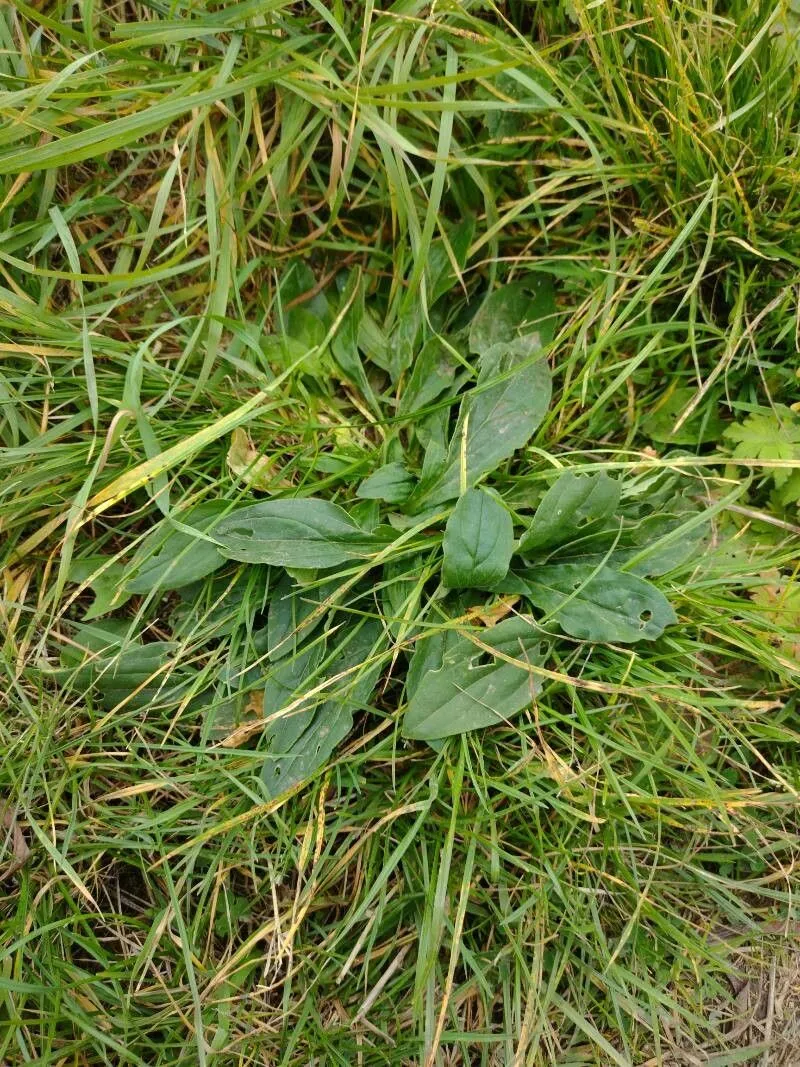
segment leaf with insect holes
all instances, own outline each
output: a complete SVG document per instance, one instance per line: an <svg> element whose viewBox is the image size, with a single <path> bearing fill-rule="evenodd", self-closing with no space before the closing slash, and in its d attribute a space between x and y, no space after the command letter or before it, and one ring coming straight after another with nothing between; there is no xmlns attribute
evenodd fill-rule
<svg viewBox="0 0 800 1067"><path fill-rule="evenodd" d="M460 497L446 524L443 542L444 557L443 568L443 583L451 589L492 589L507 574L514 545L513 526L510 514L497 500L482 489L471 489Z"/></svg>
<svg viewBox="0 0 800 1067"><path fill-rule="evenodd" d="M183 513L176 513L175 518L185 530L165 518L142 542L131 564L132 576L125 581L125 592L142 594L157 590L170 590L182 587L207 576L225 564L225 558L213 541L192 535L192 530L216 537L215 525L229 506L225 501L207 501Z"/></svg>
<svg viewBox="0 0 800 1067"><path fill-rule="evenodd" d="M409 497L416 480L401 463L394 462L380 467L360 484L356 494L360 499L379 500L389 503L401 503Z"/></svg>
<svg viewBox="0 0 800 1067"><path fill-rule="evenodd" d="M603 566L599 569L583 563L566 563L541 566L527 570L521 576L509 575L498 591L522 593L568 634L581 640L596 642L631 643L658 638L666 627L675 623L677 618L669 602L654 585L635 575Z"/></svg>
<svg viewBox="0 0 800 1067"><path fill-rule="evenodd" d="M520 540L519 550L523 555L548 549L564 543L614 514L620 499L620 483L604 473L581 475L565 470L549 489L538 506L531 524Z"/></svg>
<svg viewBox="0 0 800 1067"><path fill-rule="evenodd" d="M524 336L534 335L541 346L548 344L553 338L556 306L552 279L547 274L532 274L522 280L504 285L492 292L484 302L472 321L469 337L470 350L484 356L495 344L512 342Z"/></svg>
<svg viewBox="0 0 800 1067"><path fill-rule="evenodd" d="M386 545L384 535L367 532L359 527L343 509L327 501L312 498L265 501L233 512L214 529L214 538L220 552L226 557L244 562L269 564L294 568L308 569L332 567L347 562L364 560Z"/></svg>
<svg viewBox="0 0 800 1067"><path fill-rule="evenodd" d="M542 683L525 665L542 665L549 647L546 638L530 617L520 616L488 628L472 631L472 637L462 633L420 640L411 661L408 677L409 704L403 722L403 733L407 738L426 740L446 737L505 722L532 702ZM422 658L422 667L416 668L417 656ZM429 640L435 643L426 649Z"/></svg>
<svg viewBox="0 0 800 1067"><path fill-rule="evenodd" d="M333 649L324 663L319 662L318 653L312 653L312 659L293 668L283 659L276 670L283 672L281 682L293 681L295 689L285 685L282 691L276 686L265 693L265 736L268 752L262 773L262 780L269 797L276 797L309 777L327 761L336 747L351 731L354 711L366 705L379 678L382 665L381 654L388 649L388 642L378 619L368 619L351 630L337 648ZM303 692L312 690L327 678L332 686L321 694L309 695L308 703L282 714Z"/></svg>
<svg viewBox="0 0 800 1067"><path fill-rule="evenodd" d="M445 455L438 464L439 468L427 483L423 482L410 500L415 508L432 507L457 497L463 489L470 488L528 442L540 424L548 409L552 389L549 368L539 356L540 346L537 336L533 335L508 344L495 345L483 355L477 385L463 398L456 426Z"/></svg>

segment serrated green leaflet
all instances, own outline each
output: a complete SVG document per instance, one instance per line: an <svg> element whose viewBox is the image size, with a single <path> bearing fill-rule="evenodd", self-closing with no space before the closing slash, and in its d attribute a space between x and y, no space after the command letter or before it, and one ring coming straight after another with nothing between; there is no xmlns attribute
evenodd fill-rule
<svg viewBox="0 0 800 1067"><path fill-rule="evenodd" d="M502 622L490 628L475 631L472 638L463 633L452 639L429 638L437 643L427 648L423 642L413 655L423 657L425 670L414 669L413 659L408 675L415 678L415 684L403 722L403 736L424 740L441 738L508 721L532 701L541 686L540 679L522 664L541 665L547 653L548 641L531 618L522 616ZM520 662L511 664L509 658Z"/></svg>
<svg viewBox="0 0 800 1067"><path fill-rule="evenodd" d="M520 540L519 551L523 554L530 554L554 547L570 540L596 523L613 515L620 498L620 484L604 473L581 475L566 470L549 489L540 503L530 526Z"/></svg>
<svg viewBox="0 0 800 1067"><path fill-rule="evenodd" d="M472 489L460 497L446 525L443 544L444 556L442 576L444 584L451 589L493 589L508 571L513 549L513 526L510 514L496 499L482 489Z"/></svg>
<svg viewBox="0 0 800 1067"><path fill-rule="evenodd" d="M333 567L346 562L366 559L387 543L382 537L367 532L357 525L343 509L327 501L311 498L261 502L234 512L215 527L214 540L223 556L244 562L263 563L294 568L310 569Z"/></svg>

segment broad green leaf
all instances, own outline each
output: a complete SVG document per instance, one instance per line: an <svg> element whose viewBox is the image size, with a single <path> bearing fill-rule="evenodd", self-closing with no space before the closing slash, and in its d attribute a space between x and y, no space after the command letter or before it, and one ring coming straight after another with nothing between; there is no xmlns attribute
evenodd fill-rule
<svg viewBox="0 0 800 1067"><path fill-rule="evenodd" d="M265 608L268 600L270 573L268 568L252 566L245 568L237 568L234 573L197 582L178 590L179 599L168 617L176 639L189 637L192 642L216 639L239 631L242 635L251 634L254 641L265 644L266 634L261 637L255 620Z"/></svg>
<svg viewBox="0 0 800 1067"><path fill-rule="evenodd" d="M385 543L381 536L362 530L341 507L320 499L307 498L265 501L236 511L220 522L214 531L214 538L222 554L229 558L252 563L268 563L273 565L305 569L332 567L350 561L363 560L379 550Z"/></svg>
<svg viewBox="0 0 800 1067"><path fill-rule="evenodd" d="M317 681L316 672L325 657L326 649L324 638L317 638L293 655L278 660L266 679L263 697L264 716L269 728L270 723L278 724L282 741L282 749L288 748L300 735L308 723L305 717L313 715L315 701L311 699L311 706L291 713L281 718L273 718L307 690L312 689Z"/></svg>
<svg viewBox="0 0 800 1067"><path fill-rule="evenodd" d="M513 526L510 514L495 498L482 489L471 489L460 497L446 524L443 542L444 557L443 568L443 582L450 589L474 588L479 589L492 589L507 574L514 545Z"/></svg>
<svg viewBox="0 0 800 1067"><path fill-rule="evenodd" d="M492 627L474 631L474 640L465 634L444 638L434 637L422 642L412 658L409 675L414 682L403 724L403 736L424 740L442 738L507 721L530 703L541 688L539 678L521 664L542 665L548 649L547 639L530 618L522 616L506 620ZM425 670L415 668L414 661L419 656L424 657ZM496 652L519 661L518 665L497 657ZM492 650L487 652L476 641Z"/></svg>
<svg viewBox="0 0 800 1067"><path fill-rule="evenodd" d="M455 430L438 472L427 486L423 483L411 499L418 509L422 506L431 507L459 496L462 491L473 486L484 476L528 442L546 414L551 394L551 378L546 362L538 358L539 344L535 335L509 344L496 345L484 356L477 385L462 401Z"/></svg>
<svg viewBox="0 0 800 1067"><path fill-rule="evenodd" d="M418 420L414 425L414 437L425 450L420 478L421 485L432 484L442 471L450 442L450 412L445 408L441 408Z"/></svg>
<svg viewBox="0 0 800 1067"><path fill-rule="evenodd" d="M420 604L426 579L431 575L430 553L423 555L413 555L387 561L383 566L380 593L381 610L385 625L392 636L396 638L405 630L407 636L409 627L420 620Z"/></svg>
<svg viewBox="0 0 800 1067"><path fill-rule="evenodd" d="M413 699L425 677L429 671L437 671L441 669L445 653L449 644L462 640L462 636L453 628L450 627L432 631L429 635L424 632L420 635L415 643L406 674L406 695L409 702Z"/></svg>
<svg viewBox="0 0 800 1067"><path fill-rule="evenodd" d="M380 524L381 509L378 499L359 499L351 503L350 508L350 516L361 528L370 533L374 533Z"/></svg>
<svg viewBox="0 0 800 1067"><path fill-rule="evenodd" d="M448 250L443 239L439 239L431 243L426 266L429 289L428 303L431 307L442 296L453 288L457 280L453 264L453 259L459 271L463 270L475 229L475 217L469 216L448 231L447 236L450 249Z"/></svg>
<svg viewBox="0 0 800 1067"><path fill-rule="evenodd" d="M658 576L665 574L698 555L704 542L708 540L711 521L707 519L701 523L690 525L690 521L697 513L680 515L650 515L639 521L626 536L626 546L619 551L619 564L624 570L641 577Z"/></svg>
<svg viewBox="0 0 800 1067"><path fill-rule="evenodd" d="M448 394L457 386L459 366L454 356L438 337L433 337L425 343L414 360L410 373L404 384L398 406L398 416L408 416L433 403L444 394Z"/></svg>
<svg viewBox="0 0 800 1067"><path fill-rule="evenodd" d="M129 625L127 621L110 620L102 623L83 624L74 628L73 645L64 649L60 658L62 669L54 672L54 678L70 688L83 692L95 688L103 708L110 709L125 701L127 707L139 708L155 702L165 704L182 698L192 684L195 673L171 667L180 646L176 642L158 641L145 644L129 637Z"/></svg>
<svg viewBox="0 0 800 1067"><path fill-rule="evenodd" d="M269 658L274 661L296 652L299 647L325 618L325 612L320 612L312 624L311 617L319 608L320 604L340 586L338 581L329 582L309 588L300 587L286 575L276 586L270 602L267 627Z"/></svg>
<svg viewBox="0 0 800 1067"><path fill-rule="evenodd" d="M421 309L418 303L413 303L400 313L389 340L388 351L387 367L393 383L397 382L401 376L412 364L420 348L423 337L423 321Z"/></svg>
<svg viewBox="0 0 800 1067"><path fill-rule="evenodd" d="M628 521L617 527L601 531L563 546L550 562L579 562L595 567L602 564L643 577L658 576L676 568L697 554L709 533L709 521L698 523L691 522L697 515L696 510L680 514L653 514L632 522Z"/></svg>
<svg viewBox="0 0 800 1067"><path fill-rule="evenodd" d="M269 797L276 797L311 775L326 762L336 747L347 735L352 727L354 712L367 703L379 678L382 664L379 654L388 647L382 626L378 620L368 619L357 628L353 629L319 669L309 677L299 680L297 689L290 696L286 696L281 707L265 707L267 718L265 736L269 752L262 773L262 779ZM310 697L310 706L282 715L281 711L301 695L304 688L310 690L325 678L336 679L325 697Z"/></svg>
<svg viewBox="0 0 800 1067"><path fill-rule="evenodd" d="M565 563L541 566L524 572L527 597L568 634L582 640L597 642L630 643L658 638L666 627L678 621L669 602L655 586L639 577L604 566L598 571L590 565L579 563Z"/></svg>
<svg viewBox="0 0 800 1067"><path fill-rule="evenodd" d="M544 550L568 541L598 521L610 517L616 509L620 498L620 483L604 473L581 475L565 470L549 489L540 503L529 528L521 538L519 551L523 554Z"/></svg>
<svg viewBox="0 0 800 1067"><path fill-rule="evenodd" d="M308 311L321 321L326 323L330 318L330 308L324 287L319 289L317 277L305 259L298 257L289 262L281 272L279 283L279 301L281 308L281 316L291 334L291 326L299 311Z"/></svg>
<svg viewBox="0 0 800 1067"><path fill-rule="evenodd" d="M313 356L309 355L309 350L312 346L304 340L282 335L264 335L261 340L261 346L265 356L276 373L288 368L302 359L301 371L312 376L325 374L325 370L321 353L317 353Z"/></svg>
<svg viewBox="0 0 800 1067"><path fill-rule="evenodd" d="M502 286L489 295L476 314L470 327L469 342L471 351L484 355L496 344L508 343L525 336L535 334L541 347L552 341L554 331L555 299L551 278L545 274L531 274L525 279Z"/></svg>
<svg viewBox="0 0 800 1067"><path fill-rule="evenodd" d="M127 569L122 563L110 561L107 557L93 556L72 560L69 570L69 581L80 584L87 583L94 594L94 600L82 617L85 622L95 620L125 604L132 594L125 587L124 577Z"/></svg>
<svg viewBox="0 0 800 1067"><path fill-rule="evenodd" d="M361 483L357 491L357 496L363 499L380 500L390 503L401 503L409 497L416 480L401 463L389 463L379 468Z"/></svg>
<svg viewBox="0 0 800 1067"><path fill-rule="evenodd" d="M128 593L148 593L154 590L168 590L180 588L211 574L225 563L225 558L215 544L176 527L168 520L162 520L156 528L143 540L131 564L132 575L124 584ZM208 501L175 516L181 525L216 537L215 523L230 506L223 501Z"/></svg>
<svg viewBox="0 0 800 1067"><path fill-rule="evenodd" d="M528 117L524 112L516 108L501 107L488 107L482 116L482 120L491 138L499 142L503 138L514 138L524 133ZM503 70L493 80L493 92L500 92L506 100L521 101L527 99L528 105L535 109L541 106L541 101L532 96L526 85L512 77ZM563 6L567 18L573 17L573 4L567 1ZM496 98L489 98L496 105Z"/></svg>
<svg viewBox="0 0 800 1067"><path fill-rule="evenodd" d="M392 358L390 341L367 306L359 325L358 338L358 344L360 349L372 363L388 373Z"/></svg>
<svg viewBox="0 0 800 1067"><path fill-rule="evenodd" d="M363 276L355 270L351 275L341 295L341 305L346 308L337 331L330 344L331 353L344 374L356 386L375 412L380 413L380 406L375 396L360 355L358 343L360 327L364 316L365 306Z"/></svg>

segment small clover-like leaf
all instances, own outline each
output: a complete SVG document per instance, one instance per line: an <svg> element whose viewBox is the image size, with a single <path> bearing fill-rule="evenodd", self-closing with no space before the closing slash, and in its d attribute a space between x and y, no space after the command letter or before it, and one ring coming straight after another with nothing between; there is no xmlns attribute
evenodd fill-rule
<svg viewBox="0 0 800 1067"><path fill-rule="evenodd" d="M482 489L471 489L461 496L446 525L443 544L444 553L443 574L444 585L452 589L492 589L507 573L513 549L513 524L510 514L496 499Z"/></svg>

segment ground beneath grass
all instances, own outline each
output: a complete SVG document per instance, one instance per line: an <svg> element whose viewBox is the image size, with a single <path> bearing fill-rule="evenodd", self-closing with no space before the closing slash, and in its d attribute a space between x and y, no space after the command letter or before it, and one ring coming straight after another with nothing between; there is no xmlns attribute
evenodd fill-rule
<svg viewBox="0 0 800 1067"><path fill-rule="evenodd" d="M800 660L800 16L795 3L560 2L228 3L9 2L0 12L0 667L0 1062L4 1065L668 1065L798 1064L798 668Z"/></svg>

